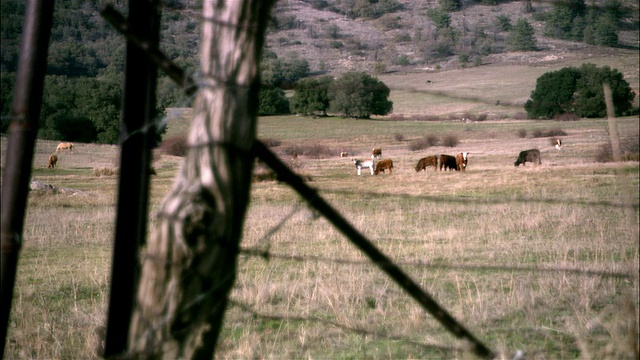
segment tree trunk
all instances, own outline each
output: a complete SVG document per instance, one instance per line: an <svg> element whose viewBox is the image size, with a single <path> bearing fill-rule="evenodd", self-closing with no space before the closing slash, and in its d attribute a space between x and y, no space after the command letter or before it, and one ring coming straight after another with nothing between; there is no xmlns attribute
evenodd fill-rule
<svg viewBox="0 0 640 360"><path fill-rule="evenodd" d="M193 118L187 141L189 148L182 168L171 190L162 203L157 216L157 224L142 258L142 270L129 341L129 356L148 358L209 358L213 356L227 303L227 297L235 281L238 249L248 201L253 161L250 150L255 138L260 54L263 45L266 26L273 0L266 1L256 0L234 1L212 0L203 2L203 32L201 52L201 84L195 101Z"/></svg>

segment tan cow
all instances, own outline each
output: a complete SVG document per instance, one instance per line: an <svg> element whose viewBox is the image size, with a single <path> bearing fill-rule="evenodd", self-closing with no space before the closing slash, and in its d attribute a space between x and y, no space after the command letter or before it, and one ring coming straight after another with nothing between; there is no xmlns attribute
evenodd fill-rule
<svg viewBox="0 0 640 360"><path fill-rule="evenodd" d="M59 143L56 149L56 153L60 151L61 150L69 150L69 152L73 153L73 149L74 147L73 143L67 142L62 142L64 143Z"/></svg>
<svg viewBox="0 0 640 360"><path fill-rule="evenodd" d="M456 155L456 170L461 171L465 171L467 166L468 160L468 152L463 152Z"/></svg>
<svg viewBox="0 0 640 360"><path fill-rule="evenodd" d="M381 148L373 148L372 151L372 159L381 158L382 151Z"/></svg>

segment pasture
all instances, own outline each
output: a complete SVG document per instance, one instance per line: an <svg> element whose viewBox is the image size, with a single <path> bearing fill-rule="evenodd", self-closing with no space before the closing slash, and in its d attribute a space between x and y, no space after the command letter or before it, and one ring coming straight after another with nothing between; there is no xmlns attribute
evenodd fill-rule
<svg viewBox="0 0 640 360"><path fill-rule="evenodd" d="M530 359L632 359L638 345L638 244L639 162L600 163L595 161L600 146L609 140L607 119L592 119L569 122L505 120L470 123L301 118L292 116L260 118L258 137L280 141L271 149L285 160L382 251L389 256L481 341L508 359L519 349ZM236 283L219 346L217 358L419 358L432 359L473 358L458 341L374 266L346 239L287 186L272 180L253 183ZM30 192L6 352L6 359L41 359L98 358L104 335L108 299L117 176L95 176L97 167L114 167L119 159L117 146L74 143L74 154L60 154L56 170L47 169L47 160L58 142L38 141L31 179L80 191L74 194ZM178 171L181 158L158 153L154 157L155 176L151 178L150 221ZM426 155L463 153L470 152L466 172L414 171L417 161ZM394 160L394 174L357 175L351 157L368 159L373 146L382 148L382 157ZM456 137L460 142L453 148L439 144L417 151L408 150L410 142L427 135ZM618 130L624 143L638 143L638 117L618 119ZM540 148L542 165L513 167L520 150ZM533 138L529 134L548 129L563 129L563 150L555 150L549 137ZM183 134L188 110L169 122L169 135ZM286 154L292 149L300 150L295 161ZM269 253L269 258L255 256L255 252ZM6 138L2 138L1 151L6 152ZM342 159L339 152L348 151L350 156ZM529 136L517 136L524 129Z"/></svg>

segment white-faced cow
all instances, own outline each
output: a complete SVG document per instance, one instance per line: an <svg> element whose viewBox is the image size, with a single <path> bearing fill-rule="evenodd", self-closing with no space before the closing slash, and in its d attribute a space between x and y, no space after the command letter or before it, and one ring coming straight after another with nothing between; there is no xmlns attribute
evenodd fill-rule
<svg viewBox="0 0 640 360"><path fill-rule="evenodd" d="M540 151L537 149L528 149L530 150L521 151L519 154L518 158L514 164L517 168L520 164L523 164L523 166L526 166L526 162L530 162L536 165L540 165L541 164L541 160Z"/></svg>
<svg viewBox="0 0 640 360"><path fill-rule="evenodd" d="M359 159L351 159L354 163L357 170L357 175L361 175L361 169L364 168L369 168L372 176L374 173L374 161L372 160L363 161Z"/></svg>
<svg viewBox="0 0 640 360"><path fill-rule="evenodd" d="M461 171L465 171L467 166L468 160L468 152L463 152L456 155L456 170Z"/></svg>
<svg viewBox="0 0 640 360"><path fill-rule="evenodd" d="M415 168L416 172L423 170L426 172L426 167L432 166L434 167L434 171L437 171L438 165L438 158L437 154L432 156L428 156L423 158L419 160Z"/></svg>
<svg viewBox="0 0 640 360"><path fill-rule="evenodd" d="M374 174L377 175L381 172L384 174L385 170L389 170L389 174L392 174L393 168L393 161L390 159L383 159L385 160L381 160L376 164Z"/></svg>
<svg viewBox="0 0 640 360"><path fill-rule="evenodd" d="M344 151L341 151L340 156L341 157L348 157L349 155L349 153Z"/></svg>
<svg viewBox="0 0 640 360"><path fill-rule="evenodd" d="M56 153L60 151L61 150L67 150L72 153L73 153L73 149L74 147L73 143L67 142L62 142L64 143L59 143L56 149Z"/></svg>
<svg viewBox="0 0 640 360"><path fill-rule="evenodd" d="M51 169L55 169L56 163L57 165L58 157L54 154L53 154L49 156L47 167Z"/></svg>
<svg viewBox="0 0 640 360"><path fill-rule="evenodd" d="M555 140L554 138L553 144L557 150L561 150L562 148L562 142L560 138L556 138Z"/></svg>
<svg viewBox="0 0 640 360"><path fill-rule="evenodd" d="M381 148L373 148L372 151L372 159L377 159L381 158L382 152Z"/></svg>
<svg viewBox="0 0 640 360"><path fill-rule="evenodd" d="M448 155L442 154L444 155L440 155L440 169L441 171L452 170L457 170L457 168L456 157L449 155Z"/></svg>

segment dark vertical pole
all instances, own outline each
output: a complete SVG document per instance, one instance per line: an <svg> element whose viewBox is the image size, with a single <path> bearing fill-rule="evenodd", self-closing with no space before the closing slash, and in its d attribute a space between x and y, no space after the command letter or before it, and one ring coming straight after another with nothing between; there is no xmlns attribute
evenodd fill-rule
<svg viewBox="0 0 640 360"><path fill-rule="evenodd" d="M4 357L5 344L13 294L17 264L22 241L23 227L36 138L41 107L48 46L51 31L54 0L29 0L26 5L18 68L11 111L11 121L8 133L5 168L3 178L0 204L1 251L0 335L2 340L0 356Z"/></svg>
<svg viewBox="0 0 640 360"><path fill-rule="evenodd" d="M142 49L129 40L127 44L121 128L121 151L115 236L112 266L111 291L109 303L107 328L104 357L111 357L122 353L127 349L129 329L139 274L139 265L138 252L145 239L147 220L149 173L152 140L155 136L155 93L157 74L157 68ZM143 47L158 48L160 12L154 1L133 1L129 1L129 12L128 23L146 42Z"/></svg>

